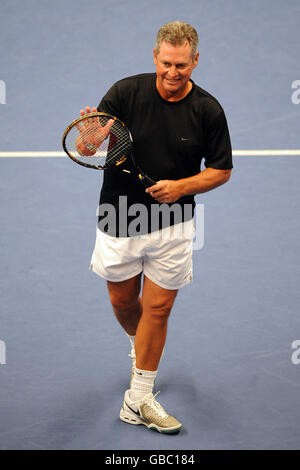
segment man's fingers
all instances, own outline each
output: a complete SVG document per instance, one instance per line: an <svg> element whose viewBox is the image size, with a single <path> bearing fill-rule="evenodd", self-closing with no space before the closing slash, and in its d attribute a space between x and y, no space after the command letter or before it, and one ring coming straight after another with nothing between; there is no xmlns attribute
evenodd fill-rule
<svg viewBox="0 0 300 470"><path fill-rule="evenodd" d="M104 127L103 130L104 128L105 132L109 133L110 129L111 128L115 121L114 119L110 119Z"/></svg>
<svg viewBox="0 0 300 470"><path fill-rule="evenodd" d="M154 193L158 192L161 188L161 185L159 180L156 184L151 186L146 189L146 192L149 193Z"/></svg>
<svg viewBox="0 0 300 470"><path fill-rule="evenodd" d="M99 121L97 117L93 119L84 120L82 124L78 123L75 125L79 132L83 132L86 127L91 128L96 130L95 126L95 124L98 129L98 133L103 134L103 139L107 137L115 121L114 119L110 119L105 126L102 126ZM98 112L96 107L92 107L92 111L90 106L88 106L84 109L86 110L82 109L80 111L80 116L83 117L86 113L89 114L92 112Z"/></svg>
<svg viewBox="0 0 300 470"><path fill-rule="evenodd" d="M80 110L80 115L83 116L84 116L85 113L89 114L90 112L91 114L91 107L87 106L86 109L86 111L83 109ZM95 107L93 107L92 110L92 112L97 112L97 108Z"/></svg>
<svg viewBox="0 0 300 470"><path fill-rule="evenodd" d="M78 123L76 124L75 125L79 132L80 131L82 130L82 128L81 124ZM81 109L80 111L80 115L81 117L84 116L85 112L84 109Z"/></svg>

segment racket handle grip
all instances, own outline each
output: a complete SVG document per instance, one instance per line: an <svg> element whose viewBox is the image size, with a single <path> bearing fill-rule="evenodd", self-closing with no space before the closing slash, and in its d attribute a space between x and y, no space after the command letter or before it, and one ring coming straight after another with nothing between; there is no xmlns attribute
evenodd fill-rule
<svg viewBox="0 0 300 470"><path fill-rule="evenodd" d="M156 181L155 181L146 175L139 173L138 176L140 181L146 188L152 186L156 184Z"/></svg>

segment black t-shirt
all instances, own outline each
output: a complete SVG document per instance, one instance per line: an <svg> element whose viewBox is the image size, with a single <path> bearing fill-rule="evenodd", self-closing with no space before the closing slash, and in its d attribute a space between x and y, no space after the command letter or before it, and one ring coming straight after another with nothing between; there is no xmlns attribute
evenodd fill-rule
<svg viewBox="0 0 300 470"><path fill-rule="evenodd" d="M198 174L201 170L201 160L204 159L205 166L217 169L232 169L232 153L229 133L226 119L223 109L215 98L192 82L192 90L181 100L175 102L164 100L156 89L156 73L150 73L129 77L116 82L105 95L98 106L98 110L114 115L124 122L132 134L135 158L142 170L156 181L166 179L174 180L188 177ZM194 215L194 195L184 196L176 202L183 209L181 220L174 218L172 212L170 222L153 221L151 215L151 207L160 205L155 199L145 192L144 186L135 178L117 169L105 171L99 204L112 204L116 211L116 220L99 228L112 236L130 236L123 227L120 231L119 222L120 212L137 203L143 204L148 210L148 227L142 229L141 233L150 232L167 225L190 219ZM130 169L132 163L128 159L124 165ZM127 227L134 217L127 216ZM98 219L104 221L103 213ZM119 196L126 196L126 204L124 205L125 198Z"/></svg>

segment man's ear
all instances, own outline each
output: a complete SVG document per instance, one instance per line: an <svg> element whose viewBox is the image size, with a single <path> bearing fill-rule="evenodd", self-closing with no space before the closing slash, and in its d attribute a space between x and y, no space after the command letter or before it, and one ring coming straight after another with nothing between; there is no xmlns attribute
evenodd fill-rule
<svg viewBox="0 0 300 470"><path fill-rule="evenodd" d="M195 67L193 68L197 67L199 58L199 52L197 51L196 57L193 62L194 62L193 66Z"/></svg>
<svg viewBox="0 0 300 470"><path fill-rule="evenodd" d="M157 62L156 48L153 49L153 55L154 63L156 66Z"/></svg>

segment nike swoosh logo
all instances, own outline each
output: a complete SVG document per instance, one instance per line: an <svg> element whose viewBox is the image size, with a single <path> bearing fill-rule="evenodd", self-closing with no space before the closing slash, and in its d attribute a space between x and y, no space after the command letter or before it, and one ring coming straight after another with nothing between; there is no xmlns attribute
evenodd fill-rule
<svg viewBox="0 0 300 470"><path fill-rule="evenodd" d="M186 138L181 137L181 141L190 141L188 140L190 139Z"/></svg>
<svg viewBox="0 0 300 470"><path fill-rule="evenodd" d="M136 415L139 417L141 417L140 412L139 414L139 410L136 411L128 405L129 404L125 401L126 406Z"/></svg>

